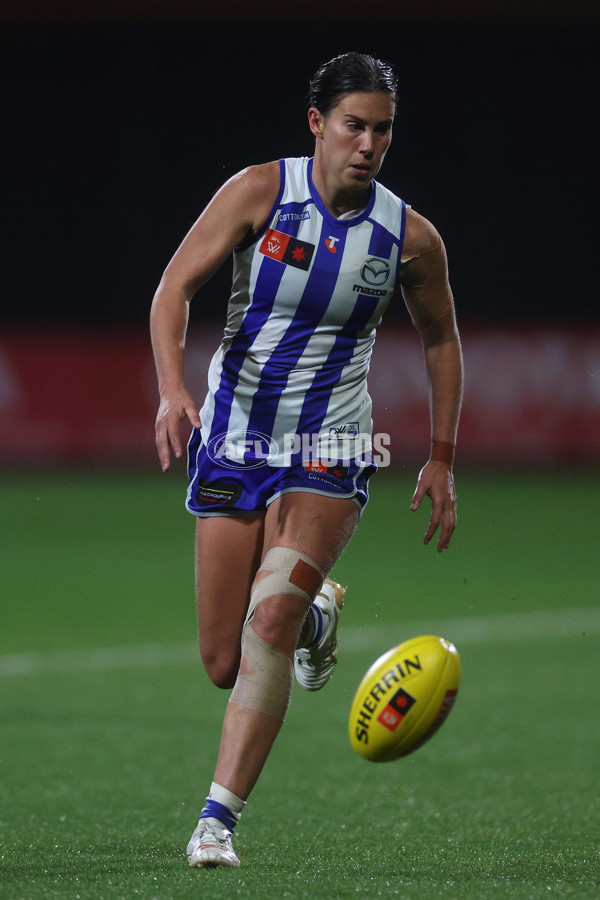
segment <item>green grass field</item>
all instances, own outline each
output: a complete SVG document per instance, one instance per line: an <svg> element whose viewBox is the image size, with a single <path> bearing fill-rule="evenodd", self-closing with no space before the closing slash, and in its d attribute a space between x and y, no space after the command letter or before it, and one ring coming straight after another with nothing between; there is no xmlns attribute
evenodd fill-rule
<svg viewBox="0 0 600 900"><path fill-rule="evenodd" d="M600 780L599 652L600 644L600 561L596 503L600 488L600 472L458 473L460 514L452 549L441 556L421 544L427 515L408 511L416 474L379 473L373 482L371 504L335 574L350 587L340 633L340 662L334 679L321 694L309 695L296 688L287 723L240 823L235 841L242 869L189 871L183 854L212 777L226 695L209 684L196 654L192 562L193 522L182 508L183 474L4 474L0 479L2 511L2 616L0 632L0 898L19 900L42 897L99 898L317 898L399 896L408 900L567 897L600 898L598 791ZM454 640L462 657L463 678L458 700L446 724L431 742L403 761L373 765L353 754L347 736L347 718L354 690L371 661L397 642L430 631Z"/></svg>

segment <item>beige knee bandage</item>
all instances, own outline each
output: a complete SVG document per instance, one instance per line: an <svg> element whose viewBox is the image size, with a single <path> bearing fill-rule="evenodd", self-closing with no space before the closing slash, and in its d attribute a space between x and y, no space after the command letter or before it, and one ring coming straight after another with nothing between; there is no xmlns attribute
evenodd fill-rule
<svg viewBox="0 0 600 900"><path fill-rule="evenodd" d="M237 679L229 700L243 707L263 713L283 722L290 704L293 680L293 665L285 654L262 639L251 626L245 625L242 642L242 661Z"/></svg>
<svg viewBox="0 0 600 900"><path fill-rule="evenodd" d="M277 594L294 594L303 597L309 607L318 592L322 584L324 576L315 562L304 554L292 549L283 547L273 547L267 553L258 572L270 572L258 582L252 593L246 623L251 621L257 606L259 602Z"/></svg>
<svg viewBox="0 0 600 900"><path fill-rule="evenodd" d="M323 575L318 566L307 556L297 551L282 547L275 547L268 551L259 570L269 572L258 583L252 593L242 636L242 659L237 679L229 701L271 716L283 722L290 703L293 680L293 666L287 655L262 639L250 625L258 604L269 597L279 594L291 594L300 596L310 605L322 583Z"/></svg>

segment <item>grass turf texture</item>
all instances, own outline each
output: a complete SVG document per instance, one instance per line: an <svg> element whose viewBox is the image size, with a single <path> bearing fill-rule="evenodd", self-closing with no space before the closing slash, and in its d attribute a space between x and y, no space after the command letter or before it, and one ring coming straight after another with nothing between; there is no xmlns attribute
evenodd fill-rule
<svg viewBox="0 0 600 900"><path fill-rule="evenodd" d="M371 504L335 574L350 586L340 634L340 664L326 690L311 696L296 688L287 722L239 826L235 842L243 867L236 870L188 870L183 852L211 781L226 695L210 685L196 656L192 560L193 522L182 509L182 482L171 475L11 474L1 478L3 607L0 641L1 784L0 789L0 898L7 900L57 896L77 898L308 897L399 896L412 899L599 897L597 792L600 725L596 706L600 621L596 612L600 567L594 540L599 473L459 474L460 518L452 549L441 556L421 544L427 514L408 512L414 476L380 472L373 482ZM455 709L438 735L415 754L395 763L371 764L351 753L346 730L351 697L368 665L392 645L424 631L443 634L458 644L464 677Z"/></svg>

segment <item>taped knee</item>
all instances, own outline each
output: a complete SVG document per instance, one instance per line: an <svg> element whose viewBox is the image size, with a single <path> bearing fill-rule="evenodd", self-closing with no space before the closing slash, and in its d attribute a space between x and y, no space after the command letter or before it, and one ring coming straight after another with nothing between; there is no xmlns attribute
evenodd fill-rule
<svg viewBox="0 0 600 900"><path fill-rule="evenodd" d="M267 553L258 572L268 571L269 573L262 578L252 591L246 623L251 621L258 604L269 597L279 594L289 594L301 596L309 606L320 589L324 576L317 564L309 557L298 551L284 547L273 547Z"/></svg>
<svg viewBox="0 0 600 900"><path fill-rule="evenodd" d="M303 598L309 606L321 587L324 575L314 561L301 552L283 547L273 547L267 553L258 572L268 572L253 589L242 636L242 659L238 676L229 701L270 716L284 722L290 702L293 682L293 666L287 655L260 637L250 625L258 604L269 597L280 594L297 595Z"/></svg>
<svg viewBox="0 0 600 900"><path fill-rule="evenodd" d="M250 625L246 625L243 632L242 645L242 660L239 673L229 701L262 713L284 722L290 702L293 682L293 665L285 654L262 639Z"/></svg>

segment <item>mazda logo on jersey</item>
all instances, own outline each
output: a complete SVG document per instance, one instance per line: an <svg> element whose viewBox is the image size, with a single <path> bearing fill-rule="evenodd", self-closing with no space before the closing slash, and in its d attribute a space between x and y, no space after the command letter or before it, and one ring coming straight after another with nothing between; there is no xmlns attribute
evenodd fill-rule
<svg viewBox="0 0 600 900"><path fill-rule="evenodd" d="M376 257L370 257L364 263L361 270L361 277L368 285L381 286L386 282L390 274L390 266L387 261Z"/></svg>
<svg viewBox="0 0 600 900"><path fill-rule="evenodd" d="M278 261L308 271L315 248L315 245L294 238L282 232L272 229L268 229L259 248L260 252L270 258Z"/></svg>

